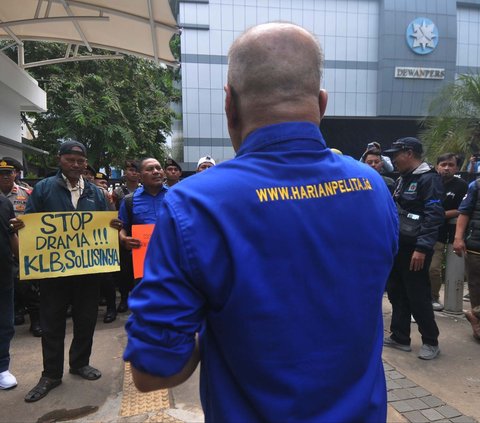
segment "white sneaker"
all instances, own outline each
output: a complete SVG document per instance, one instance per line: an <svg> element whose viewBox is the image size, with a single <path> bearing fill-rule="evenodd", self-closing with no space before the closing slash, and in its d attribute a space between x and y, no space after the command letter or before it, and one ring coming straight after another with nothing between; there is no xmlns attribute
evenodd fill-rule
<svg viewBox="0 0 480 423"><path fill-rule="evenodd" d="M441 311L445 308L444 307L439 301L434 300L433 302L432 300L432 307L434 311Z"/></svg>
<svg viewBox="0 0 480 423"><path fill-rule="evenodd" d="M7 370L5 371L0 373L0 389L4 390L11 389L17 386L17 381L15 377Z"/></svg>

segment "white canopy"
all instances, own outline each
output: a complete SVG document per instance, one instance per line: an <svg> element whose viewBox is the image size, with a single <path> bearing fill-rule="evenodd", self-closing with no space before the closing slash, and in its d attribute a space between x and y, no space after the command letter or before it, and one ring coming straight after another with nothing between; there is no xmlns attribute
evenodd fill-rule
<svg viewBox="0 0 480 423"><path fill-rule="evenodd" d="M175 66L176 62L169 47L170 38L179 31L168 0L0 0L0 39L9 39L20 45L24 40L53 41L77 46L83 44L90 52L92 47L104 49L119 53L129 54L153 60L157 62ZM71 60L76 54L76 49L69 46L63 61ZM19 63L20 67L29 68L28 64Z"/></svg>

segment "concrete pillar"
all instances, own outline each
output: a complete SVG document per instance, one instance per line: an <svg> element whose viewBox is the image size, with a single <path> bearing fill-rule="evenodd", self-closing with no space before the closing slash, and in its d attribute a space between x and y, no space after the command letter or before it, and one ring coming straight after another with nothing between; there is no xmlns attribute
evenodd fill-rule
<svg viewBox="0 0 480 423"><path fill-rule="evenodd" d="M458 257L453 251L453 245L448 243L446 258L445 281L444 312L455 314L463 314L463 293L465 266L464 257Z"/></svg>

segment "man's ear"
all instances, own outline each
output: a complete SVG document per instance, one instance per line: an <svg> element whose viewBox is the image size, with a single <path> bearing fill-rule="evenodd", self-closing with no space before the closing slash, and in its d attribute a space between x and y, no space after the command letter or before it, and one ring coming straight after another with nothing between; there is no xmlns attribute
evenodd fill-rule
<svg viewBox="0 0 480 423"><path fill-rule="evenodd" d="M328 99L328 94L326 90L325 89L321 89L319 93L319 102L320 118L323 118L324 115L326 110Z"/></svg>
<svg viewBox="0 0 480 423"><path fill-rule="evenodd" d="M224 88L226 94L225 103L225 112L227 119L228 129L233 147L236 152L239 149L242 141L241 132L241 124L239 112L238 107L238 98L236 98L235 93L232 87L227 84Z"/></svg>
<svg viewBox="0 0 480 423"><path fill-rule="evenodd" d="M234 94L231 86L227 84L224 88L226 94L225 103L225 111L227 119L228 126L234 128L238 120L238 112L236 103L234 98Z"/></svg>

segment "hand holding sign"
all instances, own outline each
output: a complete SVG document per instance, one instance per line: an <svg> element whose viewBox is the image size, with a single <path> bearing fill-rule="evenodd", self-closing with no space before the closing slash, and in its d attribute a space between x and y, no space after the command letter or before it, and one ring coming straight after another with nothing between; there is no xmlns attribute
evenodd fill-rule
<svg viewBox="0 0 480 423"><path fill-rule="evenodd" d="M9 220L9 223L11 231L16 232L21 229L25 227L25 225L23 221L20 218L16 217Z"/></svg>

